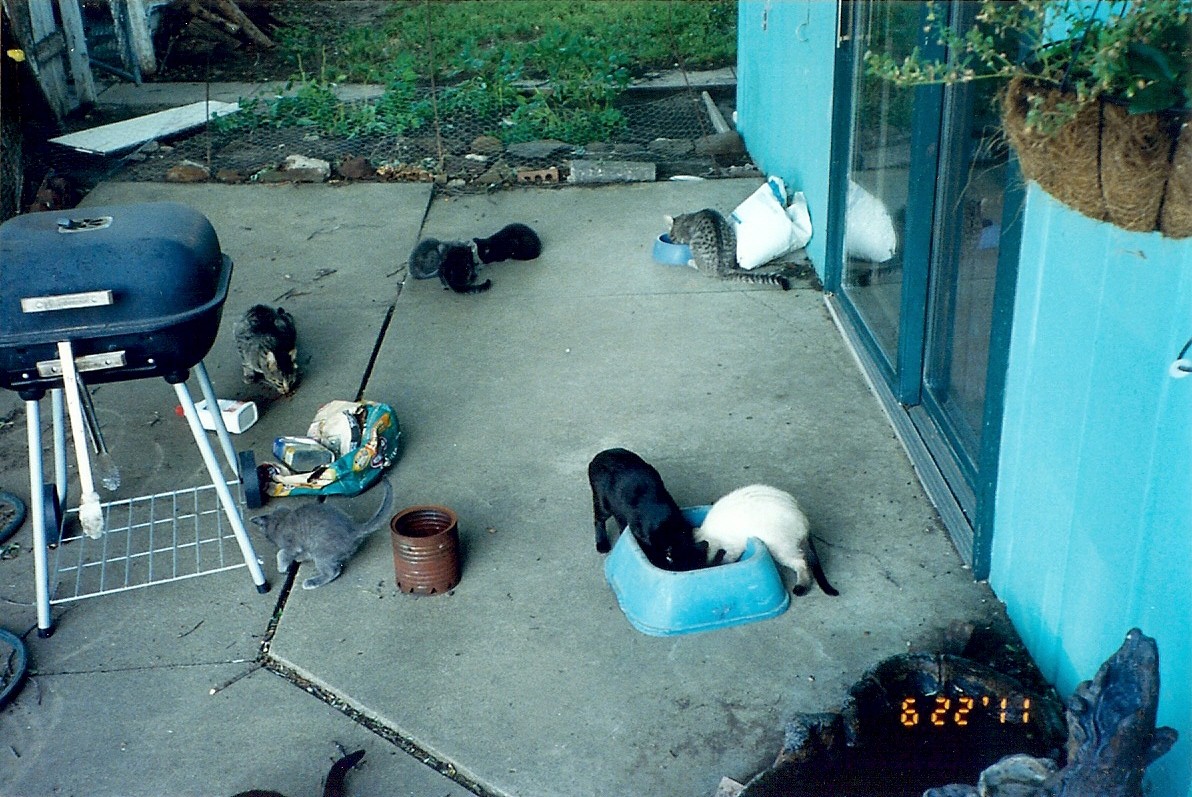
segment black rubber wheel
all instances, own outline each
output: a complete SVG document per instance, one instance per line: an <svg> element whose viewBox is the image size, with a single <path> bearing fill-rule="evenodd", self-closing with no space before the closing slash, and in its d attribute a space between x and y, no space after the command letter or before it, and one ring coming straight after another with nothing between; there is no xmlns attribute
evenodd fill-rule
<svg viewBox="0 0 1192 797"><path fill-rule="evenodd" d="M264 485L252 450L238 452L238 458L241 481L243 489L246 507L250 509L259 509L265 504Z"/></svg>
<svg viewBox="0 0 1192 797"><path fill-rule="evenodd" d="M62 512L57 490L55 484L43 484L43 521L47 546L53 547L60 543L62 531Z"/></svg>
<svg viewBox="0 0 1192 797"><path fill-rule="evenodd" d="M27 652L23 640L10 632L0 629L0 659L8 662L7 667L0 670L0 709L5 708L24 682L27 670ZM5 647L11 649L11 653L4 654Z"/></svg>
<svg viewBox="0 0 1192 797"><path fill-rule="evenodd" d="M0 545L7 541L23 524L27 511L24 501L12 493L0 491Z"/></svg>

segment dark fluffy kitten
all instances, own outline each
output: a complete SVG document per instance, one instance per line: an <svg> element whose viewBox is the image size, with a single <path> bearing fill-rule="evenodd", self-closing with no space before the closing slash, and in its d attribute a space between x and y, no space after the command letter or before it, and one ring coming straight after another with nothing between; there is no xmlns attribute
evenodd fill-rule
<svg viewBox="0 0 1192 797"><path fill-rule="evenodd" d="M439 278L444 286L457 293L469 294L487 291L492 285L491 279L477 284L477 264L471 246L459 243L450 243L441 248L441 259L439 267Z"/></svg>
<svg viewBox="0 0 1192 797"><path fill-rule="evenodd" d="M261 379L284 395L289 395L299 384L299 374L297 362L296 328L292 316L282 308L273 309L261 303L250 308L234 325L233 331L235 343L241 358L243 380L248 383Z"/></svg>
<svg viewBox="0 0 1192 797"><path fill-rule="evenodd" d="M675 571L685 571L705 567L708 563L708 544L695 541L692 527L666 488L658 472L638 455L623 448L602 450L590 462L588 471L593 500L596 551L606 553L612 549L606 527L607 519L612 516L622 528L630 530L648 559L655 567Z"/></svg>
<svg viewBox="0 0 1192 797"><path fill-rule="evenodd" d="M533 229L523 223L513 223L506 226L488 238L474 238L477 255L482 263L490 263L510 259L519 260L530 260L538 257L542 250L541 240Z"/></svg>

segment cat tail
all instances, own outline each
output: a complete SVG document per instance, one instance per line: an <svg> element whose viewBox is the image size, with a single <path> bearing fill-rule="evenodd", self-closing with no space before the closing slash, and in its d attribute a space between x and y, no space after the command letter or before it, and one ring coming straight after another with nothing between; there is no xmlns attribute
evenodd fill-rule
<svg viewBox="0 0 1192 797"><path fill-rule="evenodd" d="M728 272L723 276L727 279L756 284L778 287L785 291L790 290L790 283L788 278L782 275L776 274L759 274L744 270L733 270Z"/></svg>
<svg viewBox="0 0 1192 797"><path fill-rule="evenodd" d="M816 582L823 592L830 596L838 596L839 592L829 583L823 570L820 559L812 541L809 536L807 540L808 546L807 558L809 567Z"/></svg>
<svg viewBox="0 0 1192 797"><path fill-rule="evenodd" d="M327 776L322 797L344 797L344 785L347 773L365 757L365 750L358 750L341 758L333 764Z"/></svg>
<svg viewBox="0 0 1192 797"><path fill-rule="evenodd" d="M388 522L394 504L394 494L392 486L387 478L381 478L385 493L384 499L372 517L360 526L361 536L365 537L380 528Z"/></svg>

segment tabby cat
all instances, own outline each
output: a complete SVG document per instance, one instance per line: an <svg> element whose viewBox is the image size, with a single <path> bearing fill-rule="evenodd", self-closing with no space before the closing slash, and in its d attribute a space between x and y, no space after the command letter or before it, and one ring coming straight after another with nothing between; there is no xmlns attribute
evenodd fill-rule
<svg viewBox="0 0 1192 797"><path fill-rule="evenodd" d="M274 309L259 303L248 309L243 317L236 321L233 328L234 340L241 359L243 379L247 384L261 379L284 395L288 395L295 390L299 382L296 330L293 317L282 308Z"/></svg>
<svg viewBox="0 0 1192 797"><path fill-rule="evenodd" d="M670 228L669 237L674 243L686 244L691 248L692 259L690 263L703 273L723 279L780 287L784 291L790 288L789 280L785 276L774 274L760 274L738 268L736 256L736 235L732 223L714 209L706 208L699 211L672 217L665 217Z"/></svg>

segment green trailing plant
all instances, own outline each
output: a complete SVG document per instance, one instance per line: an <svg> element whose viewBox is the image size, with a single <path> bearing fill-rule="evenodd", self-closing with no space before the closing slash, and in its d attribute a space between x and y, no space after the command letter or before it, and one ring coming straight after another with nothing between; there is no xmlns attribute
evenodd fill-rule
<svg viewBox="0 0 1192 797"><path fill-rule="evenodd" d="M981 0L973 24L960 30L948 23L946 5L934 1L927 5L925 32L946 47L946 60L926 58L918 47L901 60L884 53L865 53L868 71L901 86L962 83L977 80L1023 78L1043 88L1055 88L1064 94L1058 103L1039 91L1032 96L1026 116L1027 126L1046 134L1059 129L1090 105L1104 100L1124 105L1133 114L1160 112L1186 113L1192 109L1192 0Z"/></svg>

